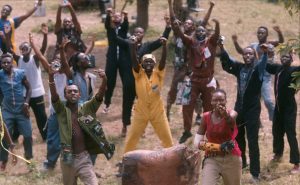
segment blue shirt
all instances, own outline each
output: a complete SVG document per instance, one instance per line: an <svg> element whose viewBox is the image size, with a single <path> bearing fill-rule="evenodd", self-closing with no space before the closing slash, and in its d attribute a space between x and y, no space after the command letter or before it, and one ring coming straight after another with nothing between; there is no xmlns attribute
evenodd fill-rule
<svg viewBox="0 0 300 185"><path fill-rule="evenodd" d="M12 72L12 76L10 78L6 72L5 74L4 69L0 70L0 88L2 92L4 97L2 103L2 109L13 113L21 113L25 99L23 95L23 90L24 86L22 82L25 76L25 71L21 69L18 69L14 68Z"/></svg>

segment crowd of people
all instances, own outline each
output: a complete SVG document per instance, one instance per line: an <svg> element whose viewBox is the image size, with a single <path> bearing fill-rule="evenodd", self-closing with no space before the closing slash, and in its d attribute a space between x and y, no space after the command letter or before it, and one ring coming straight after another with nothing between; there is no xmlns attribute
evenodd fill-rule
<svg viewBox="0 0 300 185"><path fill-rule="evenodd" d="M41 137L47 144L46 158L42 165L44 171L53 170L60 155L63 184L76 184L78 177L85 184L91 185L98 184L97 176L93 168L98 154L104 154L108 160L114 155L115 146L107 140L96 114L103 101L104 105L103 113L109 116L118 70L121 78L123 94L122 99L122 124L121 137L125 137L124 153L135 150L139 140L143 135L149 121L165 149L175 145L169 123L171 119L171 107L175 102L182 105L183 131L178 143L184 143L193 136L192 130L194 110L197 114L196 121L199 128L194 137L194 149L205 151L202 172L202 184L215 185L221 176L225 185L241 184L242 169L249 167L253 182L260 182L260 158L258 133L261 123L260 117L261 109L260 98L264 100L272 126L274 162L279 162L283 155L285 133L290 147L290 163L294 165L290 173L300 173L299 160L299 148L296 131L297 104L295 98L296 91L288 86L293 82L292 73L300 71L300 67L291 66L293 59L293 53L281 53L280 58L281 65L276 63L274 48L285 41L279 27L272 28L278 33L279 41L268 41L268 27L260 26L257 30L258 42L250 43L244 48L239 45L237 35L232 36L233 43L238 53L242 55L244 62L239 62L230 57L224 46L219 20L211 19L215 26L213 31L206 28L215 3L210 1L210 7L202 21L187 17L183 22L176 17L173 6L173 0L168 0L169 15L165 16L165 29L161 36L152 41L143 42L145 31L142 27L135 27L132 34L129 33L128 12L117 12L107 7L105 14L101 6L101 14L104 21L108 42L105 69L98 69L91 73L89 69L91 65L89 56L95 44L87 45L81 38L83 31L71 3L67 1L58 6L54 31L57 37L54 55L49 59L44 56L48 43L48 27L43 23L41 29L43 36L41 49L37 48L33 35L29 34L28 41L21 42L18 52L14 38L15 31L43 2L38 0L33 8L24 15L10 18L13 8L9 5L4 5L1 10L0 29L1 64L0 77L1 102L0 129L4 131L3 147L0 148L0 170L5 172L9 154L14 152L14 143L21 134L23 136L24 156L28 164L33 157L32 127L30 117L30 107L34 114ZM235 76L237 80L237 94L234 108L226 107L227 95L214 76L215 57L219 57L223 70ZM163 102L162 92L168 51L167 42L172 30L174 34L174 72L166 103ZM44 99L45 91L41 74L42 68L48 73L49 97L49 113L47 116ZM187 2L190 11L198 11L196 1ZM68 9L71 17L61 18L62 9ZM160 48L162 49L159 62L152 52ZM272 98L272 75L275 75L274 86L275 103ZM100 86L96 90L97 76L102 80ZM12 154L12 163L17 164L17 157ZM249 165L247 161L246 143L248 142ZM199 107L203 107L203 115L199 112Z"/></svg>

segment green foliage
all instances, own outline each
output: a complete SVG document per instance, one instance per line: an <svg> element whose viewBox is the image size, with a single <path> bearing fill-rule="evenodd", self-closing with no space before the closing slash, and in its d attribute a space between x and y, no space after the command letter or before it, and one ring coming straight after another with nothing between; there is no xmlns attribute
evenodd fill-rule
<svg viewBox="0 0 300 185"><path fill-rule="evenodd" d="M288 40L288 42L280 45L279 48L279 53L295 52L300 58L300 35L296 38ZM290 16L294 16L294 15L299 17L300 5L300 0L280 0L280 2L282 2L287 10L289 12ZM300 90L300 72L295 72L291 75L294 79L294 83L291 84L290 87L296 89L297 91Z"/></svg>

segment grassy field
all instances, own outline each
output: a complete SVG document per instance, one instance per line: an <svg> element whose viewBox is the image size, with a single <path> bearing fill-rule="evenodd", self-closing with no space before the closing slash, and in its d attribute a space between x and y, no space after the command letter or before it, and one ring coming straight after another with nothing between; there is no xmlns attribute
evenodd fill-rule
<svg viewBox="0 0 300 185"><path fill-rule="evenodd" d="M269 40L277 40L276 32L271 28L276 25L280 26L286 40L299 35L299 16L290 17L282 5L277 5L266 3L260 0L215 0L216 5L211 17L219 20L221 24L221 34L226 37L225 44L231 55L239 60L241 58L234 49L231 39L231 35L237 34L241 45L246 47L250 43L256 41L256 31L257 27L263 25L269 27ZM98 112L98 117L103 123L106 134L116 145L116 152L114 157L109 162L102 156L98 156L95 168L95 170L103 176L99 179L99 183L105 185L114 185L121 184L120 179L115 176L117 170L116 163L122 159L122 152L124 144L124 139L120 137L121 127L121 115L122 87L119 78L112 101L112 108L109 114L102 114L102 106ZM38 132L33 114L32 118L34 138L34 160L32 166L33 171L28 173L27 167L25 163L21 161L15 166L8 165L6 173L0 174L0 184L31 185L40 185L49 184L54 185L61 184L61 172L58 161L57 166L53 172L46 174L40 172L39 169L46 154L46 145L42 140ZM289 162L289 147L287 142L284 156L284 160L277 165L270 164L269 162L272 156L272 135L271 128L272 124L268 119L266 108L262 105L262 111L261 118L263 127L260 131L260 139L262 182L259 184L268 185L300 185L300 174L292 176L289 172L292 166ZM17 45L24 41L28 40L28 33L37 28L42 22L55 21L56 11L58 0L46 0L47 13L47 17L31 17L27 20L17 29L16 34ZM89 11L81 11L76 13L81 23L84 34L84 39L91 35L97 35L97 38L104 38L105 31L100 19L98 11L92 9ZM163 17L167 12L167 0L152 0L150 6L150 23L151 33L147 34L145 40L156 38L162 33L164 26ZM228 107L233 107L236 95L236 79L222 70L218 59L216 59L215 74L220 83L221 87L227 91L228 97ZM173 106L170 125L174 141L176 145L183 129L182 115L180 106ZM33 6L35 0L0 0L0 5L9 4L13 6L12 16L22 15ZM161 149L160 143L152 128L148 127L146 131L146 137L141 139L138 148L149 149ZM96 55L97 67L105 68L105 61L106 47L96 47L92 53ZM165 100L171 79L173 68L169 61L163 94ZM129 17L136 14L136 7L134 3L126 8L129 13ZM250 177L249 171L244 171L242 179L242 184L248 184ZM209 4L209 0L200 0L200 6L207 10ZM49 33L49 45L53 45L56 39L54 33ZM34 32L35 42L40 45L42 36ZM20 139L16 152L23 155L23 148ZM300 126L300 117L298 108L297 130L299 140ZM205 11L194 15L197 19L201 19L205 15ZM117 9L123 6L124 1L117 0ZM47 78L44 79L45 87L48 90ZM300 101L300 97L298 93L297 97L299 106ZM300 65L299 59L296 63L294 65ZM187 144L191 144L192 140L188 140ZM70 16L66 12L63 16ZM47 93L45 99L48 103ZM212 22L210 27L215 27Z"/></svg>

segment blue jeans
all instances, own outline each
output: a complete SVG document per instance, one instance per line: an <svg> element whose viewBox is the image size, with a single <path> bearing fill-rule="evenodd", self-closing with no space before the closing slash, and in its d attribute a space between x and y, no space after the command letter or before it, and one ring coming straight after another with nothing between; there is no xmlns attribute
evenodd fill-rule
<svg viewBox="0 0 300 185"><path fill-rule="evenodd" d="M275 105L274 104L271 97L271 91L272 87L271 76L269 73L265 72L266 73L263 78L263 81L261 89L261 94L264 101L264 103L268 111L269 116L269 120L271 121L273 120L274 110Z"/></svg>
<svg viewBox="0 0 300 185"><path fill-rule="evenodd" d="M44 165L49 168L54 168L59 157L61 150L60 138L59 133L59 127L56 113L52 113L48 118L47 123L47 159L48 160L44 161ZM95 164L96 159L97 155L91 155L90 154L93 165Z"/></svg>
<svg viewBox="0 0 300 185"><path fill-rule="evenodd" d="M47 146L47 160L43 164L49 168L54 168L57 161L59 157L61 149L59 131L59 127L56 113L52 113L48 118L47 123L47 142L46 140Z"/></svg>
<svg viewBox="0 0 300 185"><path fill-rule="evenodd" d="M12 134L15 127L16 128L17 128L21 135L23 135L24 139L23 144L25 153L24 155L26 159L30 159L33 158L32 145L32 128L31 124L30 119L26 117L23 113L13 113L3 110L2 109L2 113L3 119L5 123L10 134ZM8 154L1 146L0 153L0 161L2 161L7 162L8 158ZM7 149L7 143L4 142L4 145Z"/></svg>

